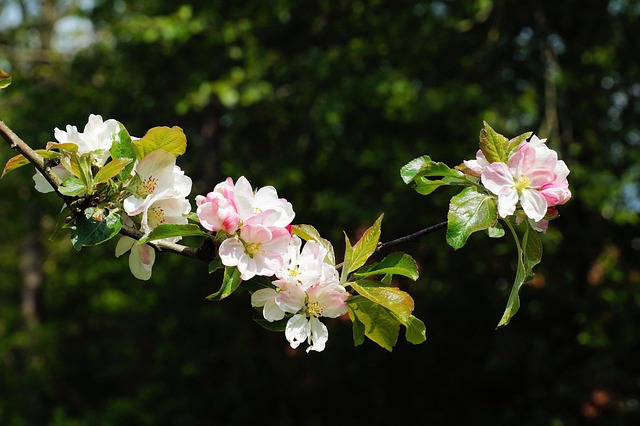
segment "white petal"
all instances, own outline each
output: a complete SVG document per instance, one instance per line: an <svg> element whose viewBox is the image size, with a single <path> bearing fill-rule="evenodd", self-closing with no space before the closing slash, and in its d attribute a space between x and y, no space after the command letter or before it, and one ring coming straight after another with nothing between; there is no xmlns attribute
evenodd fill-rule
<svg viewBox="0 0 640 426"><path fill-rule="evenodd" d="M541 221L544 217L547 211L548 206L545 198L538 190L524 189L521 196L521 204L523 209L527 216L536 222Z"/></svg>
<svg viewBox="0 0 640 426"><path fill-rule="evenodd" d="M307 353L312 350L320 352L324 350L326 343L328 339L328 330L326 326L315 317L311 317L309 320L309 330L310 328L309 339L311 344L306 351Z"/></svg>
<svg viewBox="0 0 640 426"><path fill-rule="evenodd" d="M285 337L289 342L291 347L295 349L304 341L306 340L310 334L310 329L309 322L305 316L300 314L296 314L288 320L285 330Z"/></svg>
<svg viewBox="0 0 640 426"><path fill-rule="evenodd" d="M137 243L132 249L129 258L129 264L132 274L137 278L141 280L149 280L152 274L152 269L155 259L155 250L150 246L146 244L139 245Z"/></svg>

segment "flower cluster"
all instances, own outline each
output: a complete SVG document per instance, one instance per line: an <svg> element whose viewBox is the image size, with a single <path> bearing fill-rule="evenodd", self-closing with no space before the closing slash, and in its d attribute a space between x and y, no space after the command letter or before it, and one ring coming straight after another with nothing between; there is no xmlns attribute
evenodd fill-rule
<svg viewBox="0 0 640 426"><path fill-rule="evenodd" d="M120 182L120 187L124 189L125 197L119 200L121 207L108 207L113 211L120 212L124 224L140 230L146 235L162 223L187 224L187 215L192 209L187 197L191 193L192 181L176 164L176 155L163 149L154 149L134 161L131 173L125 175L124 182ZM112 146L119 137L121 126L114 118L104 121L101 116L92 114L82 132L78 132L76 126L66 125L66 131L55 128L54 134L62 153L58 158L60 163L51 169L63 182L67 179L80 179L87 196L95 189L86 187L92 185L100 170L108 167ZM137 279L146 280L150 279L155 257L154 248L146 244L137 244L134 239L124 236L118 242L115 253L118 257L130 250L129 265L132 273ZM41 192L50 192L54 190L39 172L34 175L35 188ZM122 161L122 166L112 168L114 175L121 171L127 163ZM166 238L166 242L177 242L181 237ZM102 190L109 191L109 185Z"/></svg>
<svg viewBox="0 0 640 426"><path fill-rule="evenodd" d="M246 177L240 177L235 183L229 178L215 186L214 190L205 196L196 196L197 215L202 226L210 231L217 233L223 241L218 249L222 264L228 267L237 267L241 279L246 281L256 276L274 277L270 286L256 291L252 295L251 302L254 307L261 307L265 319L270 322L283 320L286 315L290 316L286 324L285 335L292 348L297 348L304 340L310 344L307 350L322 351L328 338L328 328L317 319L324 316L334 318L346 313L348 293L339 282L339 276L335 267L325 261L327 250L311 239L302 248L302 239L291 234L291 223L295 215L291 204L278 196L276 190L268 185L254 192Z"/></svg>
<svg viewBox="0 0 640 426"><path fill-rule="evenodd" d="M255 276L271 276L282 267L284 260L282 254L286 251L291 238L290 225L295 215L291 203L282 198L278 198L276 189L268 185L254 192L248 180L244 176L239 178L235 184L231 177L215 186L213 191L204 196L200 195L196 196L197 214L201 224L207 230L216 232L223 231L226 237L219 249L219 255L224 266L236 266L240 272L242 280L248 280Z"/></svg>
<svg viewBox="0 0 640 426"><path fill-rule="evenodd" d="M564 161L558 159L557 153L546 145L546 139L540 139L534 134L529 141L524 141L511 153L506 162L496 161L489 163L482 151L478 149L475 160L468 160L463 163L472 171L479 176L484 187L498 198L498 215L503 218L513 215L516 211L518 203L535 230L544 231L548 226L548 219L557 215L554 207L566 203L571 197L567 178L569 170Z"/></svg>

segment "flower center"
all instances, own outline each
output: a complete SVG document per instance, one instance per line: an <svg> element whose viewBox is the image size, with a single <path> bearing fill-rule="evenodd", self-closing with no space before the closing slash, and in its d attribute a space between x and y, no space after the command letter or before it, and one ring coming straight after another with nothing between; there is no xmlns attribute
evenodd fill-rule
<svg viewBox="0 0 640 426"><path fill-rule="evenodd" d="M148 179L143 180L139 187L137 188L136 195L140 198L144 198L148 195L153 193L158 183L158 179L152 175L147 178Z"/></svg>
<svg viewBox="0 0 640 426"><path fill-rule="evenodd" d="M531 188L530 187L531 183L529 179L524 173L520 173L519 177L515 182L515 187L519 194L523 189Z"/></svg>
<svg viewBox="0 0 640 426"><path fill-rule="evenodd" d="M159 207L151 207L148 212L150 218L158 224L166 223L165 222L165 212L163 208Z"/></svg>
<svg viewBox="0 0 640 426"><path fill-rule="evenodd" d="M264 253L265 251L261 249L261 242L256 242L258 243L253 243L245 244L245 251L251 258L255 255L260 253Z"/></svg>
<svg viewBox="0 0 640 426"><path fill-rule="evenodd" d="M324 309L322 305L321 306L319 302L308 302L307 307L307 314L312 315L317 318L321 317Z"/></svg>

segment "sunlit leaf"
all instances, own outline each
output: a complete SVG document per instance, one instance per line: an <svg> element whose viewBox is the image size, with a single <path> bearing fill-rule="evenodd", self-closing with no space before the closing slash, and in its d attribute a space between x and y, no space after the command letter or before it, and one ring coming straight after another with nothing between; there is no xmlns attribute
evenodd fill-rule
<svg viewBox="0 0 640 426"><path fill-rule="evenodd" d="M411 315L405 325L406 329L405 337L407 341L414 344L418 344L423 343L426 339L426 327L424 323L419 319L415 316Z"/></svg>
<svg viewBox="0 0 640 426"><path fill-rule="evenodd" d="M480 149L489 163L498 162L507 162L508 156L508 146L509 142L507 138L495 131L487 122L483 122L485 128L481 129L479 137L480 141Z"/></svg>
<svg viewBox="0 0 640 426"><path fill-rule="evenodd" d="M353 252L351 261L347 272L351 272L364 265L371 255L376 251L381 232L381 223L384 215L382 213L378 218L373 225L366 230L365 231L360 239L353 247Z"/></svg>
<svg viewBox="0 0 640 426"><path fill-rule="evenodd" d="M0 90L4 89L10 85L12 81L12 76L1 69L0 70Z"/></svg>
<svg viewBox="0 0 640 426"><path fill-rule="evenodd" d="M5 165L2 174L0 178L4 177L7 173L30 163L28 159L21 154L19 154L9 159ZM44 158L57 158L60 154L45 150L39 149L34 151L39 155Z"/></svg>
<svg viewBox="0 0 640 426"><path fill-rule="evenodd" d="M94 184L97 185L106 181L117 175L134 160L130 158L115 158L100 169L96 174L94 178Z"/></svg>
<svg viewBox="0 0 640 426"><path fill-rule="evenodd" d="M497 204L495 198L472 187L467 187L451 199L448 215L448 224L446 236L447 243L456 250L464 246L469 236L474 232L484 230L493 226L497 220Z"/></svg>
<svg viewBox="0 0 640 426"><path fill-rule="evenodd" d="M186 150L187 143L185 134L181 128L176 126L170 128L165 126L160 127L154 127L147 132L144 137L139 140L132 142L133 148L138 159L141 159L152 152L161 149L171 153L176 157L183 154Z"/></svg>
<svg viewBox="0 0 640 426"><path fill-rule="evenodd" d="M414 301L410 295L396 287L391 287L375 281L369 280L359 280L356 282L349 283L360 295L390 310L403 324L407 322L414 308Z"/></svg>
<svg viewBox="0 0 640 426"><path fill-rule="evenodd" d="M389 255L379 262L359 269L353 276L357 278L364 278L376 275L399 275L407 277L415 281L419 278L418 268L415 260L410 255L400 252L396 252Z"/></svg>
<svg viewBox="0 0 640 426"><path fill-rule="evenodd" d="M58 190L62 195L74 197L85 194L87 189L83 182L79 178L75 177L67 177L62 183L59 187Z"/></svg>
<svg viewBox="0 0 640 426"><path fill-rule="evenodd" d="M397 341L400 328L400 324L395 316L387 309L363 297L356 296L350 299L348 306L348 314L355 325L357 320L360 324L356 326L360 328L364 327L364 334L370 339L385 349L391 352Z"/></svg>

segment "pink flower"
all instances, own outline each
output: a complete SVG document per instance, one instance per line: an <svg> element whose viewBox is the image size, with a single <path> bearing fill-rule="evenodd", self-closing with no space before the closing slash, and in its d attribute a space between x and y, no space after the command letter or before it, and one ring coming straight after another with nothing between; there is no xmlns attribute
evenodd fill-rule
<svg viewBox="0 0 640 426"><path fill-rule="evenodd" d="M564 162L557 160L557 154L544 145L536 136L532 144L522 143L511 156L506 164L502 162L494 162L485 167L482 172L481 181L488 190L498 196L498 213L503 218L514 214L518 201L526 215L535 222L539 222L544 218L548 207L565 202L570 198L566 177L569 171Z"/></svg>
<svg viewBox="0 0 640 426"><path fill-rule="evenodd" d="M278 198L277 191L271 186L262 187L255 192L246 178L242 175L235 184L231 178L217 185L213 191L204 196L196 196L196 203L198 207L197 214L202 226L211 231L223 230L229 234L233 234L245 224L259 224L269 227L285 228L290 225L295 215L291 204L285 198Z"/></svg>
<svg viewBox="0 0 640 426"><path fill-rule="evenodd" d="M282 255L287 249L291 236L285 228L269 227L259 224L246 224L241 229L238 236L224 240L220 246L219 253L222 263L226 266L237 266L243 280L248 280L256 275L265 276L272 276L284 263Z"/></svg>
<svg viewBox="0 0 640 426"><path fill-rule="evenodd" d="M235 233L239 226L240 222L240 218L234 202L234 185L233 180L229 177L223 182L216 185L213 191L204 196L196 195L197 215L203 227L208 230L216 232L222 230L229 234Z"/></svg>

